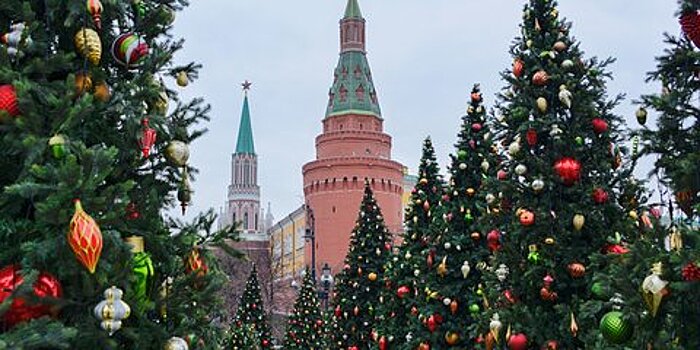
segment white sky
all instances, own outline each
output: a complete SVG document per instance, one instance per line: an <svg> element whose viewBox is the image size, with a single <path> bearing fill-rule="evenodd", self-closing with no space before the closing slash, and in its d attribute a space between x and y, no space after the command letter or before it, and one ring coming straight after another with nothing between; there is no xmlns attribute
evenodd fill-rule
<svg viewBox="0 0 700 350"><path fill-rule="evenodd" d="M230 159L235 147L242 102L241 82L247 78L253 82L250 100L255 146L259 159L259 179L264 207L270 201L277 220L303 203L301 166L315 157L314 138L319 134L338 53L338 22L344 11L346 0L312 0L298 1L276 0L193 0L190 7L178 15L175 34L186 39L185 49L175 58L179 62L197 61L204 65L199 80L182 90L186 97L203 96L212 106L210 132L191 146L191 163L202 171L193 185L195 191L188 217L212 207L218 209L224 204L230 177ZM385 131L394 136L393 157L415 172L420 156L423 137L431 135L444 172L473 83L480 82L488 107L494 104L494 95L503 85L499 73L512 64L508 49L521 21L523 0L359 0L367 24L368 55L385 122ZM663 53L662 32L677 34L681 31L675 18L676 2L665 0L560 0L560 14L574 23L572 33L581 41L587 57L617 57L617 61L611 68L616 79L609 84L609 94L626 93L628 98L616 110L635 128L633 100L646 93L659 91L660 86L644 83L645 74L655 67L654 57ZM649 125L655 124L654 116L650 115Z"/></svg>

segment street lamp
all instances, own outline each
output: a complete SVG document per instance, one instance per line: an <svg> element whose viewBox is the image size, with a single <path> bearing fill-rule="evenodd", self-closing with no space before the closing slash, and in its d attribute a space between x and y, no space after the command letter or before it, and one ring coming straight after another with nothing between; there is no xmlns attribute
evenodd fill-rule
<svg viewBox="0 0 700 350"><path fill-rule="evenodd" d="M322 269L322 274L321 281L323 289L322 291L319 291L320 297L323 301L324 309L328 309L329 292L332 284L333 284L334 280L332 275L330 266L326 262Z"/></svg>
<svg viewBox="0 0 700 350"><path fill-rule="evenodd" d="M304 237L307 241L311 241L312 264L311 271L313 280L316 282L316 255L315 232L315 219L313 211L311 207L307 204L305 205L307 217L306 228Z"/></svg>

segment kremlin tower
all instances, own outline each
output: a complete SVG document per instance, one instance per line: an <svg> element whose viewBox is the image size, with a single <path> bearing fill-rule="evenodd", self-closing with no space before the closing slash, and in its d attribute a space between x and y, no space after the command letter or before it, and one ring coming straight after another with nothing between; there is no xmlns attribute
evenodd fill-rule
<svg viewBox="0 0 700 350"><path fill-rule="evenodd" d="M344 17L340 22L340 56L329 93L327 109L323 121L323 131L316 139L316 159L303 166L303 182L308 218L307 226L314 230L316 243L316 268L317 272L326 262L334 273L340 271L348 248L350 235L357 218L365 181L370 182L389 230L395 234L402 230L402 199L404 177L402 165L391 159L392 137L383 132L383 119L366 54L365 20L362 16L357 0L348 0ZM307 244L305 248L305 261L311 263L311 247Z"/></svg>

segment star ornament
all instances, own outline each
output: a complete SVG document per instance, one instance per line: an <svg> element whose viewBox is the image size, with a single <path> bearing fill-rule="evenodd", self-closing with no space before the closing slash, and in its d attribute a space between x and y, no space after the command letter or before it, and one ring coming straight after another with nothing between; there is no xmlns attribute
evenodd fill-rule
<svg viewBox="0 0 700 350"><path fill-rule="evenodd" d="M251 81L245 80L241 85L244 91L249 91L252 85Z"/></svg>

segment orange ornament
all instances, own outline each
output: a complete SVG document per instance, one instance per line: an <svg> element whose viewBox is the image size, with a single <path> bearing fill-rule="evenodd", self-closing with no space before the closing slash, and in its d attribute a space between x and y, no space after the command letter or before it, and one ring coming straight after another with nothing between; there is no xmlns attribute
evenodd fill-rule
<svg viewBox="0 0 700 350"><path fill-rule="evenodd" d="M522 60L518 59L516 59L513 64L513 75L517 78L521 77L524 69L524 64Z"/></svg>
<svg viewBox="0 0 700 350"><path fill-rule="evenodd" d="M571 277L575 278L579 278L584 276L586 270L584 265L580 263L570 263L567 268L569 273Z"/></svg>
<svg viewBox="0 0 700 350"><path fill-rule="evenodd" d="M377 276L378 277L376 273L372 272L373 273L368 274L368 279L373 282L377 280Z"/></svg>
<svg viewBox="0 0 700 350"><path fill-rule="evenodd" d="M197 272L197 276L201 277L207 274L208 270L208 267L203 260L199 252L198 248L193 248L186 260L186 264L185 268L187 273Z"/></svg>
<svg viewBox="0 0 700 350"><path fill-rule="evenodd" d="M430 350L430 345L427 343L421 343L418 348L418 350Z"/></svg>
<svg viewBox="0 0 700 350"><path fill-rule="evenodd" d="M455 300L453 300L450 304L450 310L453 315L455 315L458 309L458 302Z"/></svg>
<svg viewBox="0 0 700 350"><path fill-rule="evenodd" d="M75 202L75 212L69 226L69 231L67 236L69 244L77 258L89 271L90 273L94 273L102 251L103 243L103 238L99 227L92 217L83 210L80 200L76 198Z"/></svg>
<svg viewBox="0 0 700 350"><path fill-rule="evenodd" d="M524 226L530 226L534 224L535 220L535 214L532 212L528 210L522 210L519 216L520 223Z"/></svg>
<svg viewBox="0 0 700 350"><path fill-rule="evenodd" d="M455 332L447 332L445 335L445 341L446 341L448 345L455 345L459 340L459 335Z"/></svg>
<svg viewBox="0 0 700 350"><path fill-rule="evenodd" d="M549 77L545 70L540 70L534 74L532 80L533 84L537 85L538 86L542 86L547 85L549 81Z"/></svg>

